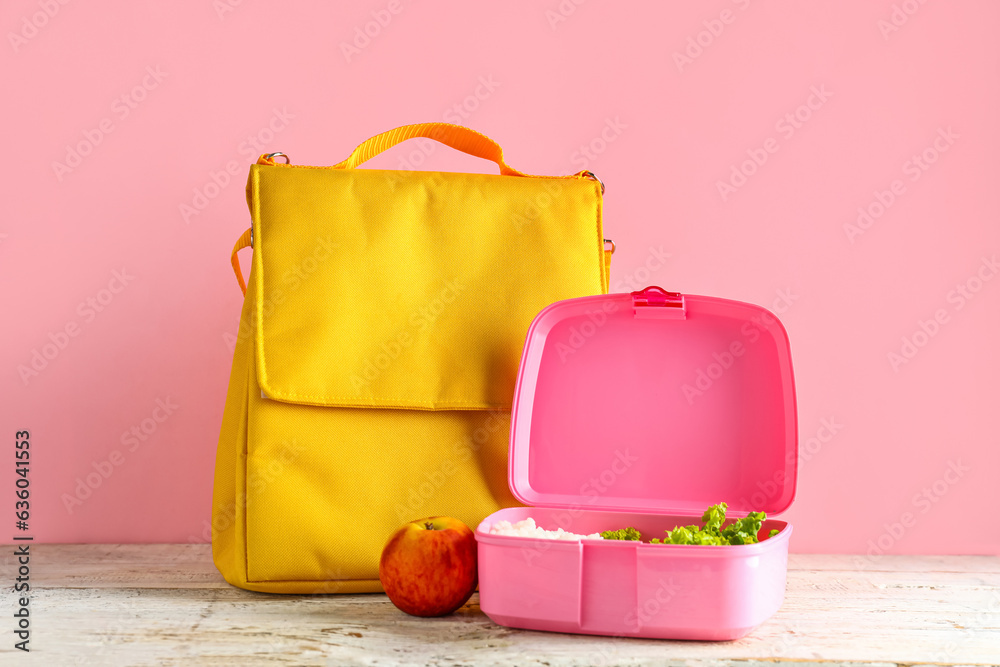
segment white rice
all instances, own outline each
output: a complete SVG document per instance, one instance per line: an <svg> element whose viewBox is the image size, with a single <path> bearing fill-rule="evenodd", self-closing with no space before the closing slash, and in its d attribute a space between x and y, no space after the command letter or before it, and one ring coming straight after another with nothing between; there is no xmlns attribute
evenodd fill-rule
<svg viewBox="0 0 1000 667"><path fill-rule="evenodd" d="M495 523L489 528L489 533L495 535L515 536L557 540L578 541L584 539L603 539L599 533L586 535L570 533L558 527L555 531L550 531L537 527L534 520L530 517L514 523L504 520Z"/></svg>

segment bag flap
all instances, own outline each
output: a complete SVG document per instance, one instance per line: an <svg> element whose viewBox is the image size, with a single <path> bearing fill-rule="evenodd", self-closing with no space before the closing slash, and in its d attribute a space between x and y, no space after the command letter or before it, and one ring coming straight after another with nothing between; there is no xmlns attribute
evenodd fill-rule
<svg viewBox="0 0 1000 667"><path fill-rule="evenodd" d="M529 324L542 307L558 300L606 292L599 184L587 179L348 169L257 164L251 167L247 193L253 221L254 249L250 289L256 302L255 335L260 389L268 398L311 405L432 409L510 409L520 356Z"/></svg>

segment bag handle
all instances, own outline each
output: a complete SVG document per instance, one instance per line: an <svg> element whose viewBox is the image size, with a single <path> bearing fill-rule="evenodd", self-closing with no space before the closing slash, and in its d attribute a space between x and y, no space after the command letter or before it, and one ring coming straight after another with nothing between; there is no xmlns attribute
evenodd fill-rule
<svg viewBox="0 0 1000 667"><path fill-rule="evenodd" d="M511 167L504 161L502 148L487 136L464 126L449 123L433 122L407 125L376 135L359 145L348 158L332 167L339 169L352 169L390 148L409 139L421 137L432 139L467 154L495 162L499 166L501 175L528 176Z"/></svg>

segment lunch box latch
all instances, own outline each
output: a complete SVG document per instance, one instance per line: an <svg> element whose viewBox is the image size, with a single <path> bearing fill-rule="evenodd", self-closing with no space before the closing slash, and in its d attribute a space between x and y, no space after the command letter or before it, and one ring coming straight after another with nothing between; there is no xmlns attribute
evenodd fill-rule
<svg viewBox="0 0 1000 667"><path fill-rule="evenodd" d="M683 295L678 292L669 292L658 286L649 286L642 290L631 293L634 316L638 318L673 319L686 319L686 309Z"/></svg>

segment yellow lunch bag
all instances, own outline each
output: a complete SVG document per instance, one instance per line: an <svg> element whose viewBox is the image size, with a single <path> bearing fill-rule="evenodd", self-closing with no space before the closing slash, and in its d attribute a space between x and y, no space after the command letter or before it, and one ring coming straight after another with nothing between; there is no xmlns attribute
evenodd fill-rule
<svg viewBox="0 0 1000 667"><path fill-rule="evenodd" d="M605 249L601 215L603 186L590 171L562 177L527 176L506 164L500 147L484 135L459 125L429 123L401 127L364 141L344 162L328 167L292 165L279 153L264 155L251 167L246 191L252 224L237 243L231 256L244 299L217 453L213 499L213 561L228 582L244 589L280 593L351 593L380 591L377 562L387 537L403 523L432 515L451 515L474 527L496 509L517 504L507 484L509 414L523 342L532 317L553 301L607 292L611 251ZM420 136L497 163L500 175L357 169L363 162L402 141ZM248 285L244 284L236 252L249 245L254 249Z"/></svg>

